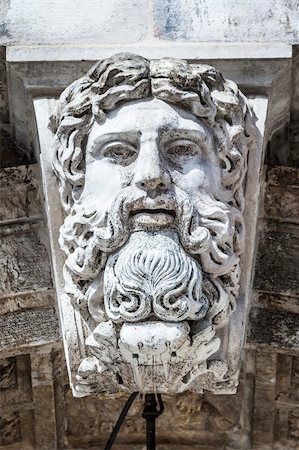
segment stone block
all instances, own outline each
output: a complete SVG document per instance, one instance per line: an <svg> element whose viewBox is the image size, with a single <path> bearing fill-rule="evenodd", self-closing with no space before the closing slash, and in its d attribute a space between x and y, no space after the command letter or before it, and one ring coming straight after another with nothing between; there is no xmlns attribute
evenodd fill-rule
<svg viewBox="0 0 299 450"><path fill-rule="evenodd" d="M218 396L208 394L204 396L189 392L174 396L163 395L165 408L163 414L157 421L157 436L159 447L174 450L187 448L191 449L219 449L225 443L229 449L245 450L250 448L245 431L241 430L244 386L242 383L237 394L233 396L226 395ZM66 406L67 440L69 448L80 448L97 443L100 447L106 442L121 409L125 402L125 398L121 397L107 400L93 397L76 399L72 397L70 390L66 390ZM145 437L145 424L142 418L143 400L137 397L129 412L118 439L119 449L143 449ZM82 410L86 411L83 417ZM168 432L171 425L171 434Z"/></svg>
<svg viewBox="0 0 299 450"><path fill-rule="evenodd" d="M17 385L16 363L16 358L12 357L13 358L8 358L0 360L0 390L11 389L16 387Z"/></svg>
<svg viewBox="0 0 299 450"><path fill-rule="evenodd" d="M5 49L4 47L0 47L0 122L3 123L7 123L8 121L8 106L7 85L7 78L6 74L5 57Z"/></svg>
<svg viewBox="0 0 299 450"><path fill-rule="evenodd" d="M45 344L52 343L56 343L59 339L58 322L56 312L54 308L46 308L48 309L22 311L18 313L11 313L1 316L0 317L0 327L1 331L0 344L0 351L10 352L20 348Z"/></svg>
<svg viewBox="0 0 299 450"><path fill-rule="evenodd" d="M49 259L44 243L46 239L43 235L45 231L42 224L26 224L24 225L18 225L1 227L0 232L0 296L7 296L11 294L38 290L52 287Z"/></svg>
<svg viewBox="0 0 299 450"><path fill-rule="evenodd" d="M53 307L55 306L55 295L53 291L46 289L41 291L25 293L0 298L0 316L8 313L19 312L23 310L30 309L39 309Z"/></svg>
<svg viewBox="0 0 299 450"><path fill-rule="evenodd" d="M18 410L31 408L32 396L32 392L30 370L30 356L27 354L23 355L20 355L8 358L0 359L0 411L7 413Z"/></svg>
<svg viewBox="0 0 299 450"><path fill-rule="evenodd" d="M94 45L101 43L137 42L144 38L147 32L148 10L146 3L133 0L102 0L99 4L98 0L88 0L84 2L75 2L68 0L62 2L58 0L49 0L31 1L25 3L21 0L6 0L1 4L2 10L0 25L2 31L0 41L2 45L12 44L17 45L55 45L60 44L69 45L81 43L85 45Z"/></svg>
<svg viewBox="0 0 299 450"><path fill-rule="evenodd" d="M0 209L0 222L23 220L27 218L37 218L42 219L42 210L39 196L38 181L39 176L37 164L27 166L22 166L10 168L7 168L0 170L0 196L1 200Z"/></svg>
<svg viewBox="0 0 299 450"><path fill-rule="evenodd" d="M297 297L282 296L277 294L267 293L258 293L258 295L255 295L252 301L252 306L274 310L281 311L287 311L295 314L299 314L299 298Z"/></svg>
<svg viewBox="0 0 299 450"><path fill-rule="evenodd" d="M274 2L268 1L253 0L250 5L244 0L237 2L230 0L226 1L208 0L201 1L197 0L155 0L154 7L154 30L155 36L161 39L208 42L213 41L270 42L280 41L292 43L297 41L299 36L298 20L299 16L296 0L287 1L281 0Z"/></svg>
<svg viewBox="0 0 299 450"><path fill-rule="evenodd" d="M5 414L0 416L0 445L6 446L10 444L14 444L21 441L21 427L19 414L16 411L11 413Z"/></svg>
<svg viewBox="0 0 299 450"><path fill-rule="evenodd" d="M33 415L32 390L30 372L30 358L29 354L26 354L0 360L0 448L14 450L32 450L36 448L34 445L34 431L33 427L34 419Z"/></svg>
<svg viewBox="0 0 299 450"><path fill-rule="evenodd" d="M256 264L254 284L254 288L264 291L292 296L299 296L299 236L298 227L288 224L279 223L275 224L268 224L261 234Z"/></svg>
<svg viewBox="0 0 299 450"><path fill-rule="evenodd" d="M299 315L280 311L270 310L259 308L252 308L250 312L247 339L248 344L261 345L267 345L275 348L293 350L299 350Z"/></svg>
<svg viewBox="0 0 299 450"><path fill-rule="evenodd" d="M267 174L267 183L265 191L264 204L265 214L270 217L286 221L299 222L299 169L290 167L274 167Z"/></svg>
<svg viewBox="0 0 299 450"><path fill-rule="evenodd" d="M52 356L51 352L42 353L42 349L41 352L36 352L31 355L31 373L33 393L33 400L35 412L35 436L36 448L40 448L44 450L50 450L57 448L56 435L55 402L53 379L53 375Z"/></svg>

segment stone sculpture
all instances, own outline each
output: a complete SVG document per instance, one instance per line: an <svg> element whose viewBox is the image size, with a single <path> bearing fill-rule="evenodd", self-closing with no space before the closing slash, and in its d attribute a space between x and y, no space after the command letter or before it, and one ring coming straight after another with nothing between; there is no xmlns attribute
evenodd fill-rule
<svg viewBox="0 0 299 450"><path fill-rule="evenodd" d="M71 372L77 374L72 382L75 395L86 395L90 393L143 392L177 393L185 390L221 392L234 392L237 383L230 379L226 357L228 345L227 325L238 301L240 262L244 241L243 213L248 151L253 148L256 134L255 119L244 97L234 82L226 80L214 67L169 58L153 61L132 54L120 54L99 62L82 78L76 81L63 92L50 119L50 127L54 134L53 167L58 179L61 202L66 215L60 234L60 245L66 256L64 267L65 296L59 299L60 303L71 303L75 315L79 357L71 362ZM69 347L72 336L65 338Z"/></svg>

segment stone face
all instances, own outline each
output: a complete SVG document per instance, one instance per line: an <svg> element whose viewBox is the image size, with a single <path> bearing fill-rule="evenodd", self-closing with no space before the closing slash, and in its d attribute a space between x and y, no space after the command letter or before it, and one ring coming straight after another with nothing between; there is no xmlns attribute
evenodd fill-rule
<svg viewBox="0 0 299 450"><path fill-rule="evenodd" d="M229 316L237 309L241 322L245 313L243 303L238 304L240 273L240 257L244 249L244 204L247 199L246 217L255 212L254 173L257 177L259 136L252 111L235 84L227 80L214 68L206 65L192 65L183 60L166 59L150 61L136 55L120 54L99 62L83 77L75 82L62 93L50 118L50 128L53 132L52 165L58 180L61 204L66 216L60 231L59 243L66 256L62 259L55 255L57 244L52 241L57 284L65 287L58 290L58 299L63 311L64 336L74 395L81 396L92 393L111 394L119 392L161 392L170 394L187 390L229 393L235 391L238 366L235 347L243 340L242 332L234 339L228 325ZM40 137L50 231L53 238L60 223L58 214L53 229L51 216L58 205L53 199L58 190L49 173L49 159L43 115L38 126L42 133ZM240 298L247 297L246 281L252 253L247 246L246 263L243 268ZM251 171L245 192L243 180L246 176L247 160ZM50 103L36 103L38 112ZM64 261L63 272L55 266ZM220 359L211 357L217 352L223 355ZM231 328L240 326L232 322Z"/></svg>

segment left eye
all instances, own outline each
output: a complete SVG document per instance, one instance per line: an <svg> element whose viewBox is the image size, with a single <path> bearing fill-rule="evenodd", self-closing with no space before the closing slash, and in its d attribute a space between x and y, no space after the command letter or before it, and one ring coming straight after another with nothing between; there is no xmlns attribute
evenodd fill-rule
<svg viewBox="0 0 299 450"><path fill-rule="evenodd" d="M179 141L172 143L166 147L164 151L167 157L174 162L178 162L176 161L181 160L184 158L187 158L197 156L200 154L200 149L197 144L193 142L182 140L183 141Z"/></svg>
<svg viewBox="0 0 299 450"><path fill-rule="evenodd" d="M123 142L116 142L112 143L109 143L104 146L101 151L102 158L103 157L109 158L119 163L124 163L128 164L135 158L137 154L137 150L134 146L129 143Z"/></svg>

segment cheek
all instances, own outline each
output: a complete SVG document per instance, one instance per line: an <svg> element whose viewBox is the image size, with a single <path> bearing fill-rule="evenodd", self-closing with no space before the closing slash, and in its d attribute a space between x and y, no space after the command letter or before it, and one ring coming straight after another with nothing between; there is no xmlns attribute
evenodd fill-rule
<svg viewBox="0 0 299 450"><path fill-rule="evenodd" d="M110 203L124 185L124 178L122 173L122 169L115 165L98 161L89 164L86 169L85 179L85 183L80 200L86 204L90 202L92 203L97 202L99 207L105 206L109 206Z"/></svg>
<svg viewBox="0 0 299 450"><path fill-rule="evenodd" d="M194 168L182 173L178 172L174 172L172 175L173 182L179 187L187 192L192 193L198 190L203 187L207 187L207 182L205 172L200 168Z"/></svg>

